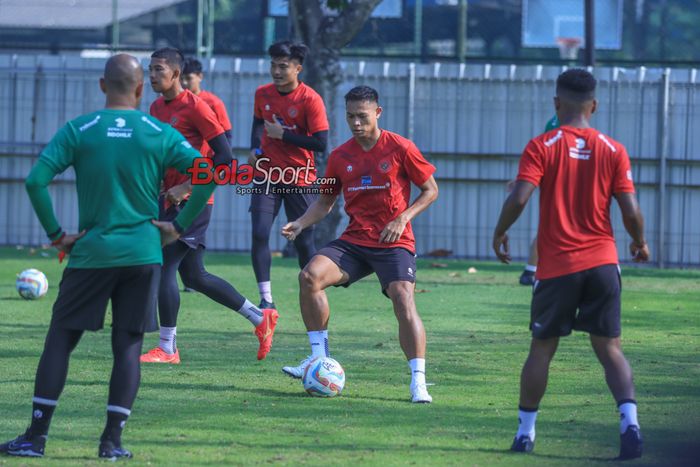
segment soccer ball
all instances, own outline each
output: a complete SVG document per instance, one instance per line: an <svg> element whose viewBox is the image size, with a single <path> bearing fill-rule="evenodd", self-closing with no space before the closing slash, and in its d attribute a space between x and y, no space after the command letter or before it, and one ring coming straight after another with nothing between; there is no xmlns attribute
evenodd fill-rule
<svg viewBox="0 0 700 467"><path fill-rule="evenodd" d="M344 388L345 380L345 375L342 366L335 360L329 357L316 357L307 365L302 379L304 387L307 393L313 396L324 397L333 397L339 395Z"/></svg>
<svg viewBox="0 0 700 467"><path fill-rule="evenodd" d="M48 281L45 275L40 271L36 269L28 269L23 271L17 276L16 283L16 288L20 296L25 299L32 300L40 298L46 294L48 290Z"/></svg>

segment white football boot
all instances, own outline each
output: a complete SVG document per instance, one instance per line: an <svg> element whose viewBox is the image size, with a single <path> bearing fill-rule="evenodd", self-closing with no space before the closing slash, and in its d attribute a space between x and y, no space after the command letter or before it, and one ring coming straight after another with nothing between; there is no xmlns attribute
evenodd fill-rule
<svg viewBox="0 0 700 467"><path fill-rule="evenodd" d="M282 368L282 371L289 376L298 379L302 378L307 367L311 361L314 357L310 355L301 361L300 365L295 367L293 366L286 366Z"/></svg>
<svg viewBox="0 0 700 467"><path fill-rule="evenodd" d="M410 390L412 399L412 403L432 403L432 398L428 392L426 384L418 384L416 385L411 385Z"/></svg>

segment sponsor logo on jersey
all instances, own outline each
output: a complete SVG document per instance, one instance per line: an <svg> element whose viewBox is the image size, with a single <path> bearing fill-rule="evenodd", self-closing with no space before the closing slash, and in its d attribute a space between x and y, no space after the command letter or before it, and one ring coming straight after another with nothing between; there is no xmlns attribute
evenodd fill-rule
<svg viewBox="0 0 700 467"><path fill-rule="evenodd" d="M366 186L371 185L372 181L372 177L370 176L362 176L361 179L361 184L362 186Z"/></svg>
<svg viewBox="0 0 700 467"><path fill-rule="evenodd" d="M120 117L119 117L115 119L115 123L118 128L123 128L126 124L126 120Z"/></svg>
<svg viewBox="0 0 700 467"><path fill-rule="evenodd" d="M126 121L123 117L118 117L114 119L114 126L109 127L107 130L107 137L112 138L131 138L133 130L132 128L126 128Z"/></svg>
<svg viewBox="0 0 700 467"><path fill-rule="evenodd" d="M347 173L348 172L352 172L353 171L353 167L352 165L348 165L346 168Z"/></svg>
<svg viewBox="0 0 700 467"><path fill-rule="evenodd" d="M592 150L586 149L586 141L582 138L576 138L575 141L576 147L569 147L569 157L580 160L590 160Z"/></svg>

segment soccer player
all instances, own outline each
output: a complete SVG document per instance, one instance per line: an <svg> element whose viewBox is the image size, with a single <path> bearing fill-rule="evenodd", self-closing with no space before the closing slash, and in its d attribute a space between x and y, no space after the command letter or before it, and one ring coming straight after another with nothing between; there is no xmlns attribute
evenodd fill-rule
<svg viewBox="0 0 700 467"><path fill-rule="evenodd" d="M112 348L114 357L107 406L107 422L100 439L98 456L112 460L133 455L121 446L121 434L137 394L140 378L139 356L145 332L155 330L155 310L162 258L161 242L174 240L195 218L205 205L215 185L196 187L189 205L174 218L173 224L155 222L158 212L158 191L165 167L173 167L182 172L191 166L199 153L174 129L137 110L143 91L143 72L138 59L121 53L107 60L100 86L106 97L105 109L79 117L67 123L44 149L26 181L26 188L38 217L53 245L62 253L70 253L70 260L63 274L35 381L31 423L26 432L13 440L0 445L0 453L18 456L43 457L51 419L66 381L70 355L86 330L96 331L102 328L108 301L112 304ZM79 201L79 234L66 234L57 221L47 187L53 178L73 166ZM231 162L223 158L218 163Z"/></svg>
<svg viewBox="0 0 700 467"><path fill-rule="evenodd" d="M643 232L643 217L635 197L629 158L624 146L591 127L589 122L598 105L595 96L596 81L592 74L582 69L570 69L558 77L554 102L561 127L532 139L523 152L515 187L505 202L493 238L493 248L500 261L510 262L507 230L516 221L536 187L540 186L540 215L538 235L539 260L531 307L532 340L529 354L521 374L519 425L511 450L530 453L534 446L537 411L546 388L549 366L562 336L569 335L573 329L589 333L592 346L605 372L605 379L619 407L621 440L620 459L641 457L642 439L637 418L637 408L631 369L621 350L620 296L621 282L617 251L610 221L609 207L613 196L618 202L626 229L632 238L630 251L635 261L647 261L650 253Z"/></svg>
<svg viewBox="0 0 700 467"><path fill-rule="evenodd" d="M224 134L231 148L233 146L232 137L232 126L225 106L222 100L213 93L201 88L201 83L204 78L201 62L194 58L187 58L185 62L181 78L182 86L207 103L212 109L216 115L219 122L224 131Z"/></svg>
<svg viewBox="0 0 700 467"><path fill-rule="evenodd" d="M312 354L295 367L284 367L282 372L300 379L311 358L329 356L328 335L329 306L324 289L330 286L347 286L374 272L378 275L382 292L391 300L399 325L399 338L401 347L408 360L412 375L410 391L413 403L430 403L432 399L427 390L425 380L425 331L414 301L416 265L415 256L415 242L410 221L434 202L438 195L438 187L433 176L435 169L422 155L415 144L399 135L380 128L377 123L383 109L379 106L377 91L367 86L358 86L346 93L346 120L354 136L331 153L325 175L335 181L321 187L329 193L323 193L300 218L285 225L281 233L292 241L307 227L318 222L329 213L341 191L345 198L345 209L351 221L340 238L331 242L319 251L299 275L301 313L307 329ZM411 182L420 188L420 195L410 204Z"/></svg>
<svg viewBox="0 0 700 467"><path fill-rule="evenodd" d="M255 93L250 155L249 162L254 165L258 162L265 171L272 166L282 169L289 167L308 168L290 185L279 185L285 190L275 193L252 193L250 207L252 226L252 261L260 295L260 308L274 308L270 278L271 260L269 242L272 225L283 201L288 221L293 221L304 213L318 195L303 189L316 180L314 153L326 151L329 126L323 101L314 90L298 79L308 50L306 45L283 41L273 44L268 50L271 60L270 73L274 82L258 88ZM316 251L313 235L313 228L308 228L294 239L300 267L304 267ZM258 158L268 158L269 162L257 161Z"/></svg>
<svg viewBox="0 0 700 467"><path fill-rule="evenodd" d="M213 198L191 226L176 242L165 247L163 254L163 268L158 300L160 323L160 340L159 345L140 357L142 362L180 364L180 355L176 343L176 325L180 302L177 280L178 270L185 286L203 293L213 300L239 313L253 324L260 343L257 355L258 360L264 359L270 350L278 315L277 310L267 309L261 310L239 293L226 281L206 271L204 264L205 236L211 215ZM184 59L179 50L171 48L163 48L152 53L149 69L149 78L154 91L162 94L151 106L149 113L161 121L171 123L201 154L206 156L213 152L215 158L220 154L231 155L230 147L224 135L224 131L212 109L202 100L189 91L182 88L180 77ZM160 216L161 220L172 220L187 203L186 199L191 190L190 180L175 170L168 170L165 177Z"/></svg>

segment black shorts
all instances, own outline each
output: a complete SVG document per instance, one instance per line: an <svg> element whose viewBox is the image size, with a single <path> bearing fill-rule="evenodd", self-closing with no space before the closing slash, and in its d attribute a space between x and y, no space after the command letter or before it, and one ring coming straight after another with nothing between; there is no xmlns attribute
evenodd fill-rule
<svg viewBox="0 0 700 467"><path fill-rule="evenodd" d="M184 231L178 240L193 249L197 249L200 245L206 247L206 232L209 225L212 213L213 205L207 204L201 213L197 217L186 231ZM159 220L164 221L173 221L185 206L188 201L184 201L179 205L171 205L166 211L164 208L163 197L159 199L160 211Z"/></svg>
<svg viewBox="0 0 700 467"><path fill-rule="evenodd" d="M346 287L374 272L379 279L383 293L387 296L386 290L391 282L398 281L407 281L415 284L416 264L416 255L405 248L398 247L388 248L374 248L356 245L346 241L337 239L331 242L317 252L316 254L325 256L332 260L338 267L349 275L349 281L336 285Z"/></svg>
<svg viewBox="0 0 700 467"><path fill-rule="evenodd" d="M621 289L621 282L619 266L615 264L609 264L554 278L536 281L533 287L530 328L534 338L543 339L569 335L573 329L586 332L593 335L612 338L620 336L621 330L620 317L621 303L620 299Z"/></svg>
<svg viewBox="0 0 700 467"><path fill-rule="evenodd" d="M67 329L96 331L103 327L107 304L111 299L112 317L112 327L136 333L150 332L158 329L156 318L157 302L161 271L161 264L149 264L145 265L94 269L66 268L59 286L59 293L53 308L52 323L61 328Z"/></svg>
<svg viewBox="0 0 700 467"><path fill-rule="evenodd" d="M285 211L288 221L296 220L304 214L309 206L318 198L318 193L313 191L311 187L297 187L290 185L277 184L279 185L272 185L269 193L264 193L265 185L260 186L262 192L252 192L249 212L259 211L271 213L275 218L278 214L283 200L284 202ZM274 192L271 190L277 190L281 192ZM283 192L288 190L292 192Z"/></svg>

